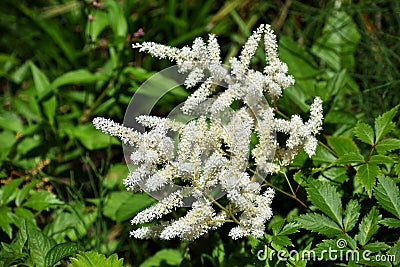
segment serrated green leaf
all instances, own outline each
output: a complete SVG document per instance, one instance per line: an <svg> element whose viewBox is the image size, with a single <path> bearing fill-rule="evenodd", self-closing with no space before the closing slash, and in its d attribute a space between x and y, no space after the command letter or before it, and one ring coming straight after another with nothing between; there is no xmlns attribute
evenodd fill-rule
<svg viewBox="0 0 400 267"><path fill-rule="evenodd" d="M47 253L45 257L45 263L44 267L51 267L53 266L61 260L66 257L71 256L75 256L78 250L82 250L83 248L77 244L75 243L70 242L66 243L58 244L50 249Z"/></svg>
<svg viewBox="0 0 400 267"><path fill-rule="evenodd" d="M354 133L357 138L361 141L365 143L370 145L374 145L374 132L371 126L365 123L359 122L358 122L354 129Z"/></svg>
<svg viewBox="0 0 400 267"><path fill-rule="evenodd" d="M359 226L359 232L356 237L356 238L361 246L365 246L369 241L374 234L378 231L379 227L378 223L381 218L379 214L377 207L373 207L369 213L365 216L363 218Z"/></svg>
<svg viewBox="0 0 400 267"><path fill-rule="evenodd" d="M43 233L40 229L33 225L34 224L27 223L26 226L27 228L28 244L31 258L35 265L36 266L44 266L45 262L45 257L48 251L55 245L53 240L48 237L45 235Z"/></svg>
<svg viewBox="0 0 400 267"><path fill-rule="evenodd" d="M372 155L368 163L371 164L380 164L393 163L394 161L391 157L383 155Z"/></svg>
<svg viewBox="0 0 400 267"><path fill-rule="evenodd" d="M342 233L342 231L338 224L337 224L329 218L323 215L319 214L318 214L306 213L308 214L303 214L299 216L296 220L302 227L313 232L315 232L319 233L328 237L331 237Z"/></svg>
<svg viewBox="0 0 400 267"><path fill-rule="evenodd" d="M383 242L374 242L367 244L364 248L365 250L369 250L373 252L378 252L390 248L390 246Z"/></svg>
<svg viewBox="0 0 400 267"><path fill-rule="evenodd" d="M365 161L364 157L360 154L355 152L350 152L340 156L335 162L334 160L334 164L339 165L348 164L352 164L361 163L365 162Z"/></svg>
<svg viewBox="0 0 400 267"><path fill-rule="evenodd" d="M147 267L160 266L161 262L163 262L170 265L176 266L180 264L183 258L181 252L175 249L162 249L152 256L146 259L140 266L141 267Z"/></svg>
<svg viewBox="0 0 400 267"><path fill-rule="evenodd" d="M269 224L268 223L268 228L270 228L271 229L273 234L276 235L280 232L282 228L285 223L285 219L279 216L275 216L277 217L272 218Z"/></svg>
<svg viewBox="0 0 400 267"><path fill-rule="evenodd" d="M375 143L377 143L396 126L392 121L400 105L397 105L397 106L379 116L375 119Z"/></svg>
<svg viewBox="0 0 400 267"><path fill-rule="evenodd" d="M375 149L376 149L378 153L382 154L388 151L392 151L395 150L400 149L400 140L398 139L393 138L390 138L382 140L376 145Z"/></svg>
<svg viewBox="0 0 400 267"><path fill-rule="evenodd" d="M310 252L315 253L315 259L322 260L322 259L329 260L330 257L338 257L337 252L338 254L337 240L333 239L330 239L326 240L322 240L320 243L316 244L315 248ZM329 256L327 252L327 251L331 251L331 253Z"/></svg>
<svg viewBox="0 0 400 267"><path fill-rule="evenodd" d="M392 228L400 228L400 221L399 219L391 218L384 218L386 219L382 219L379 223L387 227Z"/></svg>
<svg viewBox="0 0 400 267"><path fill-rule="evenodd" d="M375 189L374 194L380 205L386 210L391 213L399 219L400 219L400 191L396 184L392 179L383 176L378 178L379 183Z"/></svg>
<svg viewBox="0 0 400 267"><path fill-rule="evenodd" d="M344 136L328 136L327 139L328 145L340 156L342 156L348 153L360 153L359 149L352 139L348 137Z"/></svg>
<svg viewBox="0 0 400 267"><path fill-rule="evenodd" d="M271 239L272 245L275 249L280 250L285 247L289 246L293 246L293 245L289 237L285 236L272 236Z"/></svg>
<svg viewBox="0 0 400 267"><path fill-rule="evenodd" d="M252 236L247 236L248 243L251 247L251 251L254 255L255 254L260 250L261 250L265 247L265 243L256 238L255 238Z"/></svg>
<svg viewBox="0 0 400 267"><path fill-rule="evenodd" d="M311 249L312 243L313 242L309 242L309 243L303 250L299 251L299 255L300 253L301 257L295 257L289 258L289 263L292 265L288 265L288 263L286 266L306 267L309 260L313 260L317 257L313 258L313 250Z"/></svg>
<svg viewBox="0 0 400 267"><path fill-rule="evenodd" d="M123 259L118 259L118 256L115 254L110 255L112 256L106 257L105 255L97 253L96 251L89 251L78 254L76 258L70 258L71 262L72 263L67 266L70 267L91 267L98 266L123 267Z"/></svg>
<svg viewBox="0 0 400 267"><path fill-rule="evenodd" d="M361 184L368 194L370 198L372 195L373 186L375 185L376 178L380 171L380 168L375 164L362 164L357 170L355 177Z"/></svg>
<svg viewBox="0 0 400 267"><path fill-rule="evenodd" d="M359 214L360 216L360 211L361 207L357 200L350 200L347 205L344 213L343 224L346 233L352 230L356 224L358 220Z"/></svg>
<svg viewBox="0 0 400 267"><path fill-rule="evenodd" d="M315 206L324 213L336 222L338 225L343 226L342 221L342 205L341 201L340 196L334 187L328 183L316 180L309 182L309 186L307 189L308 197Z"/></svg>
<svg viewBox="0 0 400 267"><path fill-rule="evenodd" d="M287 235L292 234L298 232L298 228L300 227L298 223L292 222L285 224L285 226L283 228L279 233L279 235Z"/></svg>
<svg viewBox="0 0 400 267"><path fill-rule="evenodd" d="M400 241L398 241L392 248L388 250L387 255L393 255L394 259L393 263L392 261L393 266L398 266L400 263Z"/></svg>
<svg viewBox="0 0 400 267"><path fill-rule="evenodd" d="M398 163L394 165L394 169L396 174L400 177L400 164Z"/></svg>
<svg viewBox="0 0 400 267"><path fill-rule="evenodd" d="M347 234L346 234L343 233L337 236L336 237L336 247L340 248L339 247L339 246L343 248L350 248L354 250L357 249L357 241L353 238ZM343 240L347 242L344 244Z"/></svg>

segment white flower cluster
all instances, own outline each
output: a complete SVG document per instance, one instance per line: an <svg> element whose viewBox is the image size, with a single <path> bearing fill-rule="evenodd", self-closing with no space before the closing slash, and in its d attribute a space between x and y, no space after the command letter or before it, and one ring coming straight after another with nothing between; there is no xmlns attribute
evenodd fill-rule
<svg viewBox="0 0 400 267"><path fill-rule="evenodd" d="M165 118L149 116L138 116L137 121L151 130L142 134L105 118L95 118L93 122L95 127L108 134L119 137L125 144L134 147L130 159L136 167L123 182L129 190L140 188L147 192L163 192L166 196L156 204L138 213L132 220L132 224L141 225L138 229L131 231L130 235L136 238L147 238L158 237L162 239L180 238L184 240L192 240L228 222L236 224L228 234L235 239L250 235L257 237L263 236L265 223L273 214L270 206L274 195L274 189L262 187L262 174L276 173L283 166L288 165L303 147L310 157L315 153L317 142L315 136L321 129L323 117L322 112L322 101L317 97L311 106L309 119L306 123L296 114L289 120L275 117L273 105L282 94L282 90L294 84L294 78L287 74L288 68L278 57L276 38L269 25L261 25L246 42L239 57L230 58L230 68L224 67L221 62L219 45L214 35L210 35L207 43L200 38L196 39L192 46L180 49L150 42L132 45L156 57L169 59L176 62L181 72L186 74L185 86L189 88L197 87L196 91L189 96L182 108L183 113L199 115L197 119L184 123ZM267 65L262 72L250 69L250 63L262 38L264 42ZM162 217L181 207L189 200L193 203L191 209L182 217L155 225L142 225ZM284 133L287 138L284 147L276 141L276 132ZM217 201L217 195L223 191L227 195L223 205ZM174 131L179 137L178 144L167 134ZM250 147L250 143L255 137L258 141ZM185 186L173 187L178 182ZM235 101L236 108L230 108ZM256 170L249 168L256 165Z"/></svg>

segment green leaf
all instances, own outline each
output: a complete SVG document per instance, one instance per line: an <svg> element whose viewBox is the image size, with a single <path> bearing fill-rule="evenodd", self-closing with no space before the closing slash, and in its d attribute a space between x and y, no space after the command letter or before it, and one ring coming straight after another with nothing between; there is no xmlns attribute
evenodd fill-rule
<svg viewBox="0 0 400 267"><path fill-rule="evenodd" d="M326 182L315 180L309 183L309 187L307 189L308 197L315 206L324 213L331 218L342 227L343 226L342 221L342 206L340 196L334 187Z"/></svg>
<svg viewBox="0 0 400 267"><path fill-rule="evenodd" d="M375 138L375 143L377 143L395 127L395 123L392 122L393 119L400 105L397 105L397 106L390 110L379 116L375 119L375 134L376 140Z"/></svg>
<svg viewBox="0 0 400 267"><path fill-rule="evenodd" d="M370 159L368 163L371 164L384 164L389 163L389 164L394 162L394 160L390 157L382 155L373 155Z"/></svg>
<svg viewBox="0 0 400 267"><path fill-rule="evenodd" d="M395 173L400 177L400 164L398 163L396 165L395 163L393 170L394 168Z"/></svg>
<svg viewBox="0 0 400 267"><path fill-rule="evenodd" d="M400 263L400 241L398 241L391 249L387 251L387 255L393 255L394 259L393 263L392 261L393 266L398 266Z"/></svg>
<svg viewBox="0 0 400 267"><path fill-rule="evenodd" d="M104 210L103 208L104 215L118 222L121 222L131 218L140 211L148 207L156 201L146 194L135 194L131 192L123 191L121 192L111 192L107 197L104 204Z"/></svg>
<svg viewBox="0 0 400 267"><path fill-rule="evenodd" d="M373 252L378 252L384 250L386 250L391 247L390 246L383 242L374 242L366 245L363 249L372 251Z"/></svg>
<svg viewBox="0 0 400 267"><path fill-rule="evenodd" d="M82 250L83 248L77 244L75 243L70 242L66 243L58 244L50 249L47 253L45 257L45 263L44 267L51 267L53 266L61 260L66 257L73 256L77 253L78 250Z"/></svg>
<svg viewBox="0 0 400 267"><path fill-rule="evenodd" d="M290 239L289 237L285 236L275 236L275 235L271 237L271 239L272 245L275 249L280 250L285 247L289 246L293 246L293 244Z"/></svg>
<svg viewBox="0 0 400 267"><path fill-rule="evenodd" d="M39 211L46 209L53 205L60 205L65 203L61 201L57 198L57 196L50 192L46 191L34 191L30 197L24 202L22 206L30 208Z"/></svg>
<svg viewBox="0 0 400 267"><path fill-rule="evenodd" d="M378 178L378 184L376 188L375 187L374 195L378 201L381 206L386 210L394 215L399 219L400 219L400 191L396 184L392 179L383 176Z"/></svg>
<svg viewBox="0 0 400 267"><path fill-rule="evenodd" d="M377 207L373 207L369 213L365 216L363 218L359 226L359 232L356 236L356 241L357 239L361 246L365 246L369 241L374 234L378 231L379 227L378 223L381 218L379 214Z"/></svg>
<svg viewBox="0 0 400 267"><path fill-rule="evenodd" d="M121 37L125 39L126 36L128 32L128 27L127 23L126 18L121 7L118 2L109 0L106 1L107 4L107 8L109 16L109 23L116 37Z"/></svg>
<svg viewBox="0 0 400 267"><path fill-rule="evenodd" d="M94 20L88 20L86 25L86 29L85 30L86 36L89 36L93 42L97 42L99 36L102 32L109 24L108 14L105 12L101 10L97 9L95 13L93 13L93 16Z"/></svg>
<svg viewBox="0 0 400 267"><path fill-rule="evenodd" d="M285 90L285 95L305 112L309 110L309 106L306 102L316 95L314 90L316 82L315 81L315 77L321 73L314 61L313 57L301 46L290 38L282 36L279 40L279 46L278 46L280 58L287 64L291 74L296 78L296 84Z"/></svg>
<svg viewBox="0 0 400 267"><path fill-rule="evenodd" d="M181 252L175 249L162 249L152 256L146 259L140 266L141 267L148 267L159 266L162 264L161 263L170 265L177 266L182 262L183 257Z"/></svg>
<svg viewBox="0 0 400 267"><path fill-rule="evenodd" d="M285 219L279 216L274 216L271 220L268 225L268 229L271 229L273 234L276 235L280 232L282 228L285 223Z"/></svg>
<svg viewBox="0 0 400 267"><path fill-rule="evenodd" d="M109 170L103 181L103 185L108 189L112 189L117 186L118 186L122 183L122 179L124 179L124 177L127 177L129 173L129 168L125 165L127 164L118 163L113 165L112 165Z"/></svg>
<svg viewBox="0 0 400 267"><path fill-rule="evenodd" d="M219 242L215 244L212 253L212 258L214 259L218 259L218 263L221 264L223 263L225 259L225 254L226 256L224 245L221 239L219 238L218 240Z"/></svg>
<svg viewBox="0 0 400 267"><path fill-rule="evenodd" d="M99 73L94 73L94 74L85 69L80 69L78 70L70 71L65 73L54 80L51 85L52 88L58 88L58 87L70 84L84 84L93 83L97 81L103 80L107 80L109 76Z"/></svg>
<svg viewBox="0 0 400 267"><path fill-rule="evenodd" d="M329 260L330 257L338 257L338 251L337 240L333 239L330 239L326 240L322 240L320 243L316 244L316 245L314 249L310 251L310 255L313 255L310 259L314 259L313 257L316 259L320 260L324 259L325 260ZM329 256L327 252L327 251L331 251L332 252Z"/></svg>
<svg viewBox="0 0 400 267"><path fill-rule="evenodd" d="M311 49L311 51L323 60L331 68L336 71L339 71L343 69L350 69L355 65L354 53L356 46L361 38L356 25L350 16L343 12L338 11L334 15L330 16L325 26L324 26L322 35L314 43Z"/></svg>
<svg viewBox="0 0 400 267"><path fill-rule="evenodd" d="M356 124L357 120L355 116L351 113L347 111L342 110L338 110L330 109L326 115L324 119L324 123L338 124L343 125L344 123L352 125Z"/></svg>
<svg viewBox="0 0 400 267"><path fill-rule="evenodd" d="M88 124L76 126L73 130L73 132L75 136L86 148L90 150L101 149L109 147L111 145L116 145L120 144L120 143L116 137L113 137L105 134L95 129L93 125L88 123Z"/></svg>
<svg viewBox="0 0 400 267"><path fill-rule="evenodd" d="M321 180L324 180L324 178L332 182L339 183L341 184L348 180L349 178L347 173L347 169L340 166L338 167L333 167L326 170L322 172L321 176Z"/></svg>
<svg viewBox="0 0 400 267"><path fill-rule="evenodd" d="M19 207L21 204L25 199L29 192L39 181L40 180L35 180L37 181L33 181L25 185L22 189L18 191L15 201L16 206Z"/></svg>
<svg viewBox="0 0 400 267"><path fill-rule="evenodd" d="M13 230L11 224L15 222L16 218L15 214L12 212L10 207L4 206L0 206L0 219L1 217L0 224L0 229L6 233L10 239L14 236L12 234Z"/></svg>
<svg viewBox="0 0 400 267"><path fill-rule="evenodd" d="M350 200L347 205L344 213L343 224L346 233L352 230L356 224L358 220L360 213L361 206L360 205L357 201L358 200Z"/></svg>
<svg viewBox="0 0 400 267"><path fill-rule="evenodd" d="M87 267L102 266L107 267L105 266L116 267L123 267L123 259L118 259L118 256L115 254L113 254L107 258L105 255L97 253L96 251L87 251L89 252L85 252L78 254L76 258L70 258L71 264L68 265L68 267Z"/></svg>
<svg viewBox="0 0 400 267"><path fill-rule="evenodd" d="M292 222L285 224L285 225L281 231L280 230L279 235L287 235L292 234L298 232L299 225L298 224L294 222Z"/></svg>
<svg viewBox="0 0 400 267"><path fill-rule="evenodd" d="M374 132L371 126L365 123L359 122L358 122L354 129L354 133L357 138L361 141L365 143L370 145L374 145Z"/></svg>
<svg viewBox="0 0 400 267"><path fill-rule="evenodd" d="M348 164L361 163L365 162L365 161L364 157L360 154L355 152L349 152L351 153L347 153L341 156L335 161L334 160L334 164L339 165Z"/></svg>
<svg viewBox="0 0 400 267"><path fill-rule="evenodd" d="M52 96L51 98L43 102L42 103L44 111L44 113L48 119L51 126L52 125L53 127L54 123L54 120L56 112L57 102L57 100L55 96Z"/></svg>
<svg viewBox="0 0 400 267"><path fill-rule="evenodd" d="M342 229L333 221L324 215L318 214L306 213L308 214L303 214L299 216L296 220L298 223L302 225L302 227L313 232L316 232L326 236L331 237L342 233Z"/></svg>
<svg viewBox="0 0 400 267"><path fill-rule="evenodd" d="M24 178L16 178L18 179L13 179L11 182L7 183L1 187L0 188L0 206L4 205L8 203L14 199L16 191L19 186L24 180ZM14 194L14 198L13 196Z"/></svg>
<svg viewBox="0 0 400 267"><path fill-rule="evenodd" d="M376 147L375 147L378 153L382 154L388 151L392 151L395 150L400 149L400 141L399 139L391 138L387 138L389 139L385 139L377 143Z"/></svg>
<svg viewBox="0 0 400 267"><path fill-rule="evenodd" d="M1 132L0 133L0 161L2 162L7 158L13 147L17 141L17 137L16 134L10 131L6 130L5 130ZM0 197L0 206L2 202L1 199L1 195Z"/></svg>
<svg viewBox="0 0 400 267"><path fill-rule="evenodd" d="M386 219L382 219L379 223L387 227L392 228L400 228L400 221L399 219L391 218L384 218Z"/></svg>
<svg viewBox="0 0 400 267"><path fill-rule="evenodd" d="M40 70L31 62L30 61L30 65L33 78L36 91L37 95L39 99L41 98L48 92L49 88L49 81L45 74Z"/></svg>
<svg viewBox="0 0 400 267"><path fill-rule="evenodd" d="M314 164L329 163L330 163L336 160L336 158L332 153L322 146L318 145L316 149L316 152L314 156L312 156L312 161L313 159Z"/></svg>
<svg viewBox="0 0 400 267"><path fill-rule="evenodd" d="M372 195L372 191L373 187L375 184L376 178L380 171L380 168L375 164L362 164L357 170L355 177L361 184L365 189L369 196L370 198Z"/></svg>
<svg viewBox="0 0 400 267"><path fill-rule="evenodd" d="M327 136L328 145L340 156L342 156L349 153L360 153L359 149L352 139L348 137L342 136L329 136L328 138Z"/></svg>
<svg viewBox="0 0 400 267"><path fill-rule="evenodd" d="M23 132L23 129L24 127L20 117L15 113L13 112L1 112L0 117L0 128L4 130L5 129L15 132Z"/></svg>
<svg viewBox="0 0 400 267"><path fill-rule="evenodd" d="M44 266L45 262L45 257L48 251L55 245L53 240L50 239L50 238L43 234L43 232L38 228L32 224L28 223L26 225L27 229L28 243L31 258L35 265L36 266Z"/></svg>

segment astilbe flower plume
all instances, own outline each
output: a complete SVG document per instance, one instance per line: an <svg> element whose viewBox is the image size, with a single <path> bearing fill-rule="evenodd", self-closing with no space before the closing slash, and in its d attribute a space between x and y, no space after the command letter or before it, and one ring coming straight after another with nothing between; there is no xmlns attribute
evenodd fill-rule
<svg viewBox="0 0 400 267"><path fill-rule="evenodd" d="M123 182L129 191L139 189L149 192L164 191L167 195L156 204L138 213L131 221L133 225L141 225L135 230L131 231L130 235L136 238L147 238L158 237L162 239L169 239L177 237L183 240L192 240L227 223L235 225L228 234L234 239L250 235L257 237L263 236L266 221L270 219L273 213L270 206L274 196L274 190L265 186L261 186L266 175L278 172L284 166L289 165L301 148L311 157L315 152L317 141L315 136L321 129L323 117L321 99L316 97L310 109L311 116L305 123L299 115L293 115L290 119L276 118L273 106L282 94L282 90L294 84L294 78L287 74L288 68L278 57L276 37L268 25L261 25L251 36L245 44L240 55L229 60L229 69L221 64L220 49L215 36L211 34L206 42L198 37L191 47L176 48L150 42L134 44L133 47L159 58L167 58L176 63L181 73L187 75L184 85L188 88L197 88L184 103L181 109L184 113L198 115L197 119L184 123L165 118L144 115L137 118L138 122L151 130L141 133L105 118L95 118L93 122L95 127L108 134L119 137L125 145L134 147L130 159L136 167ZM262 72L250 68L250 62L263 38L267 65ZM191 208L183 217L157 224L144 225L160 218L183 206L189 198L192 203ZM215 191L226 193L226 200L222 206L215 197ZM276 140L275 134L280 132L287 136L285 144L281 146ZM179 144L175 146L168 132L176 132L179 137ZM180 179L187 186L170 189L176 179ZM258 143L250 150L250 141L255 132ZM234 103L243 103L233 110L230 106ZM250 165L257 167L250 170ZM221 89L221 83L225 88Z"/></svg>

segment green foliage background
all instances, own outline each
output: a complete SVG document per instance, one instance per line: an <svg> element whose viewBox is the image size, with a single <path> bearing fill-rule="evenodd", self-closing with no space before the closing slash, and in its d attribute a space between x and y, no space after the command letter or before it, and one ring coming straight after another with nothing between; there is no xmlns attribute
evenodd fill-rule
<svg viewBox="0 0 400 267"><path fill-rule="evenodd" d="M400 262L400 206L399 175L400 132L396 124L399 120L400 46L400 2L387 0L333 1L253 1L249 0L211 1L104 0L99 2L71 0L11 1L0 1L0 91L0 239L1 243L0 266L142 266L319 266L398 266ZM198 36L206 37L208 33L217 34L225 59L237 54L252 31L261 23L270 23L278 36L280 57L289 67L289 72L296 78L296 84L287 90L276 108L286 115L306 113L314 96L319 95L324 102L324 130L315 156L309 160L303 152L283 173L269 177L269 182L278 190L273 206L275 217L268 223L264 238L233 241L227 237L227 228L209 234L192 243L154 240L134 240L128 237L131 217L155 201L144 194L130 194L123 189L122 180L128 173L119 141L94 129L90 120L97 115L122 121L126 107L139 85L154 73L170 65L168 61L160 61L131 49L131 42L153 41L176 46L188 45ZM318 261L295 260L279 261L277 257L262 261L257 259L257 252L314 250L318 253L329 248L337 248L337 239L344 239L348 245L342 250L372 251L374 255L396 255L393 259L379 262L358 260ZM187 93L180 91L165 96L157 105L156 114L163 115L185 99ZM254 63L255 68L264 66L262 50ZM141 27L145 31L143 36L134 35Z"/></svg>

